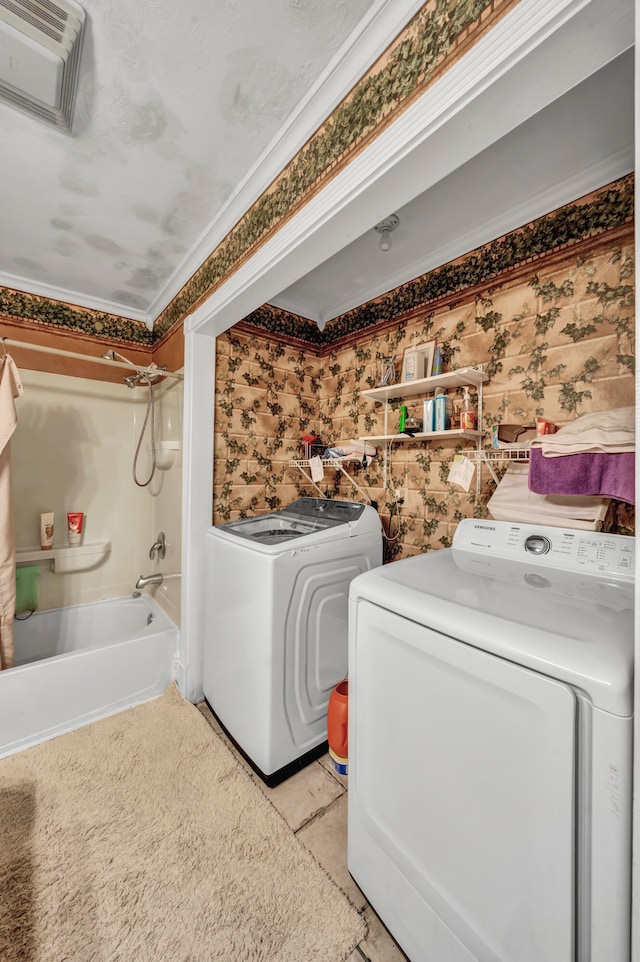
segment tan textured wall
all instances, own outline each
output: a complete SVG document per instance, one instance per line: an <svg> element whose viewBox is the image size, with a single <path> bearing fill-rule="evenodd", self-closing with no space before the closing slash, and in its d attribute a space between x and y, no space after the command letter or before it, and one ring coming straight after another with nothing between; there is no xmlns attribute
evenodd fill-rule
<svg viewBox="0 0 640 962"><path fill-rule="evenodd" d="M441 344L447 369L482 364L491 377L484 390L484 430L494 423L526 423L542 415L560 424L589 412L634 404L633 248L631 239L597 246L591 252L539 259L530 272L483 292L460 296L458 304L422 313L387 329L366 332L321 358L302 356L269 337L227 334L218 339L214 522L267 510L292 500L299 492L314 493L299 474L287 467L288 458L296 456L300 435L317 429L328 446L363 435L383 433L383 407L362 397L361 391L376 384L385 358L397 352L399 365L405 347L434 338ZM400 534L391 551L394 558L448 545L461 517L486 515L486 502L495 487L484 469L480 502L475 504L475 483L469 493L446 481L453 456L465 447L452 441L409 441L394 445L389 457L386 493L381 487L383 450L367 470L354 476L370 490L383 516L388 514L394 488L405 488L408 494L400 513ZM326 489L342 498L358 497L348 481L325 472ZM617 515L618 530L629 533L633 522L632 512L624 507ZM420 414L421 402L408 403L409 413Z"/></svg>

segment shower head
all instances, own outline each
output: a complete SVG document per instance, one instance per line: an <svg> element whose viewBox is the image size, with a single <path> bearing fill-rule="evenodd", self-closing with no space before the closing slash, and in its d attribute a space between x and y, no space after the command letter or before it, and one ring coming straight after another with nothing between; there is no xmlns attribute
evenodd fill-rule
<svg viewBox="0 0 640 962"><path fill-rule="evenodd" d="M147 370L142 369L136 364L113 349L108 349L101 357L108 360L115 361L120 361L135 369L135 373L123 377L124 382L132 389L142 383L150 386L162 380L163 376L162 372L167 370L166 366L161 367L151 364Z"/></svg>
<svg viewBox="0 0 640 962"><path fill-rule="evenodd" d="M113 349L109 349L100 356L104 359L115 361L119 360L120 361L127 364L132 367L136 367L136 364Z"/></svg>
<svg viewBox="0 0 640 962"><path fill-rule="evenodd" d="M163 379L163 371L166 371L166 367L156 368L156 373L152 374L149 370L145 371L138 371L137 373L126 376L123 378L128 387L132 389L141 384L146 385L150 387Z"/></svg>

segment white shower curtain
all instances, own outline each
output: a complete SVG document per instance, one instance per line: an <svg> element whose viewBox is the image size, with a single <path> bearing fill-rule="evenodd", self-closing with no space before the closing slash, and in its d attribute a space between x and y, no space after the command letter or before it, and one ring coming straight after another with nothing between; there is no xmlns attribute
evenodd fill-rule
<svg viewBox="0 0 640 962"><path fill-rule="evenodd" d="M19 373L13 359L5 353L0 358L0 669L12 668L14 655L13 634L13 620L15 612L16 591L15 576L15 543L11 491L10 462L10 440L17 423L17 415L14 400L24 393Z"/></svg>

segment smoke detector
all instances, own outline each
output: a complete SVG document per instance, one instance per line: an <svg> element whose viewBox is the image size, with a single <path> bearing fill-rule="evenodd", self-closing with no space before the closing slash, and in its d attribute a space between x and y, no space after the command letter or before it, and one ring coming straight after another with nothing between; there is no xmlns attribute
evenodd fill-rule
<svg viewBox="0 0 640 962"><path fill-rule="evenodd" d="M0 100L60 129L70 130L74 106L85 18L85 11L72 0L0 0Z"/></svg>

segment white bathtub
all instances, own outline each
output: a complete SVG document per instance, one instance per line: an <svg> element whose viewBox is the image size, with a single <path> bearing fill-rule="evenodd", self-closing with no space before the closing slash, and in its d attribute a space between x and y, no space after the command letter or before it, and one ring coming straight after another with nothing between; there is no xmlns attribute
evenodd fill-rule
<svg viewBox="0 0 640 962"><path fill-rule="evenodd" d="M171 682L173 660L177 647L178 632L176 626L153 600L143 596L136 599L130 597L39 612L23 621L14 621L16 658L14 667L0 672L0 758L147 700L164 692Z"/></svg>

